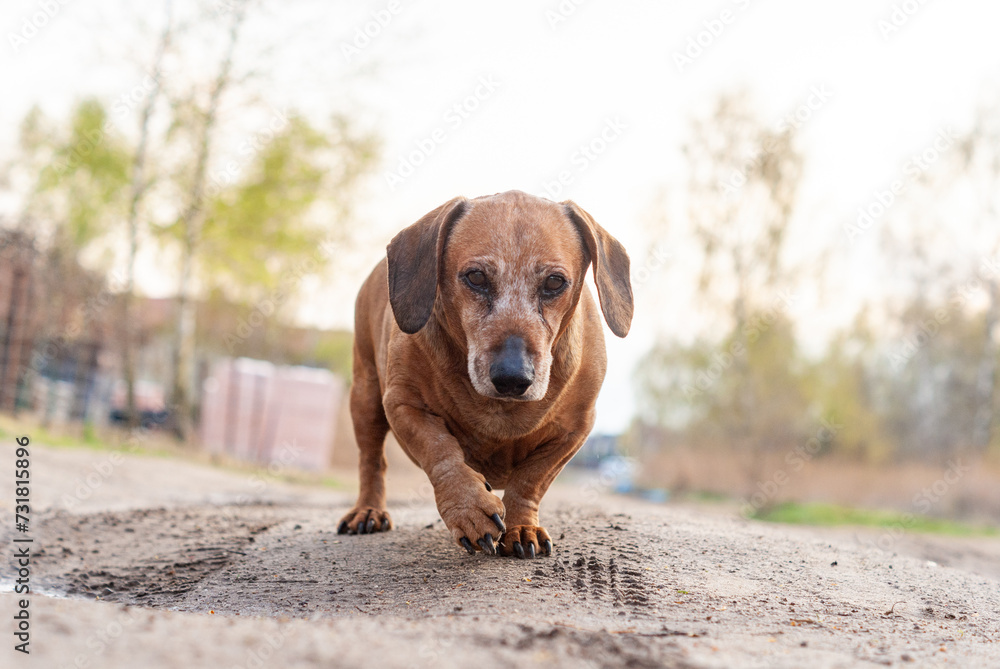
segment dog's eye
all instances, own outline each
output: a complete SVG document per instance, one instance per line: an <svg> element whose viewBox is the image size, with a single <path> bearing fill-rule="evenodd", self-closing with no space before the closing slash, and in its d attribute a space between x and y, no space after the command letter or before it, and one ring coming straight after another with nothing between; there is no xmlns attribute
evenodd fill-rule
<svg viewBox="0 0 1000 669"><path fill-rule="evenodd" d="M554 294L561 290L566 285L566 280L562 276L556 275L551 275L544 281L543 288L546 293Z"/></svg>
<svg viewBox="0 0 1000 669"><path fill-rule="evenodd" d="M474 288L480 289L485 287L487 283L487 279L485 273L479 270L475 270L465 274L466 281Z"/></svg>

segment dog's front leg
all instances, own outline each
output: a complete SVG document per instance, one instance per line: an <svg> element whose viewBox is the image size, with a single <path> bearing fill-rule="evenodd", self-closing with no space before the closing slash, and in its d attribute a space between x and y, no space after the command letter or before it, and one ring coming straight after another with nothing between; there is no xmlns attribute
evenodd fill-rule
<svg viewBox="0 0 1000 669"><path fill-rule="evenodd" d="M539 525L538 513L540 501L558 474L583 444L589 429L582 432L571 433L564 438L548 442L538 447L523 461L512 470L504 491L503 503L507 511L506 519L508 527L500 546L500 554L505 555L515 555L521 558L533 558L537 555L551 555L553 546L549 533Z"/></svg>
<svg viewBox="0 0 1000 669"><path fill-rule="evenodd" d="M499 540L505 529L503 520L505 511L502 501L490 491L484 477L466 464L464 454L458 441L448 430L443 419L404 400L399 401L391 391L386 396L386 409L393 431L400 442L426 473L433 487L438 511L456 542L470 553L480 550L490 554L496 554L495 541Z"/></svg>

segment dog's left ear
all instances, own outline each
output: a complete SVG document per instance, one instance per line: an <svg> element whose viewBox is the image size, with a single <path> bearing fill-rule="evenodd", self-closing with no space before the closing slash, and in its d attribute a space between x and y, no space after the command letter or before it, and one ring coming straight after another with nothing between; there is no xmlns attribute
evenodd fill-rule
<svg viewBox="0 0 1000 669"><path fill-rule="evenodd" d="M389 296L394 317L401 330L408 334L414 334L423 328L432 314L437 293L439 266L444 254L445 243L453 225L468 210L469 202L465 197L457 197L433 210L395 236L387 248Z"/></svg>
<svg viewBox="0 0 1000 669"><path fill-rule="evenodd" d="M570 220L575 224L581 235L590 260L593 264L593 270L601 307L605 319L613 333L619 337L625 337L629 331L634 311L634 302L630 278L630 259L623 246L596 222L590 214L571 201L566 201L562 203Z"/></svg>

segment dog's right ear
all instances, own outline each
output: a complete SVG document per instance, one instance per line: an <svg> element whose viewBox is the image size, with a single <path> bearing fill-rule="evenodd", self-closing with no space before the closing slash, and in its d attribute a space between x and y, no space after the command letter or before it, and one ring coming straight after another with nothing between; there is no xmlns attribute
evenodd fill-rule
<svg viewBox="0 0 1000 669"><path fill-rule="evenodd" d="M422 329L432 314L436 298L439 274L439 265L443 259L445 243L454 224L468 210L469 202L465 197L458 197L433 210L395 236L387 248L389 297L395 320L402 331L411 335Z"/></svg>
<svg viewBox="0 0 1000 669"><path fill-rule="evenodd" d="M595 283L598 289L599 302L606 321L614 334L619 337L625 337L630 330L634 309L634 299L630 279L630 259L624 247L592 218L590 214L570 200L562 203L566 210L567 214L580 233L593 268Z"/></svg>

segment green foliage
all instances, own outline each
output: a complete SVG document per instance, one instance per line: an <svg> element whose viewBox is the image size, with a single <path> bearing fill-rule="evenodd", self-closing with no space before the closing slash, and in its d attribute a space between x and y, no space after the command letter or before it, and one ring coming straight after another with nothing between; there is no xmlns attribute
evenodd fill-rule
<svg viewBox="0 0 1000 669"><path fill-rule="evenodd" d="M229 172L212 174L203 201L204 218L199 227L196 246L195 271L203 294L220 291L228 301L250 304L278 296L281 304L292 303L291 294L297 291L304 276L322 274L332 261L323 243L344 236L344 224L350 216L359 181L373 166L378 154L378 143L372 136L357 132L346 118L335 117L328 127L316 127L292 112L271 139L259 134L241 144L240 155L228 164ZM198 119L185 105L177 106L170 136L185 152L192 149L186 144ZM161 240L168 245L180 242L185 231L180 219L157 230ZM191 189L191 170L182 169L171 177L178 190Z"/></svg>
<svg viewBox="0 0 1000 669"><path fill-rule="evenodd" d="M56 240L72 249L83 249L110 233L123 216L126 205L126 187L129 182L132 157L128 146L109 119L105 108L98 100L88 99L79 103L72 111L68 132L50 128L39 110L33 109L26 117L21 127L21 147L26 153L47 163L39 171L28 212L55 222Z"/></svg>
<svg viewBox="0 0 1000 669"><path fill-rule="evenodd" d="M810 366L806 391L823 416L839 427L831 437L830 452L870 463L882 463L894 456L896 449L886 432L885 415L878 403L879 387L879 356L873 339L864 321L860 319L851 332L843 333L831 343L824 357Z"/></svg>
<svg viewBox="0 0 1000 669"><path fill-rule="evenodd" d="M685 441L702 445L732 445L743 456L749 479L756 480L764 452L790 448L816 432L819 418L808 400L805 368L797 355L795 335L786 310L794 298L787 292L796 271L788 266L785 242L801 181L803 157L795 145L795 131L788 126L774 130L755 113L745 95L722 95L711 116L693 121L689 141L684 145L688 182L683 194L686 234L669 245L686 242L699 271L697 290L698 307L714 316L710 332L687 347L673 344L655 347L639 367L645 420L674 431Z"/></svg>
<svg viewBox="0 0 1000 669"><path fill-rule="evenodd" d="M990 442L999 450L1000 380L1000 279L996 268L995 197L1000 161L976 162L969 157L976 152L996 155L996 124L982 125L997 115L987 114L956 157L963 157L961 169L948 173L948 183L985 168L983 194L989 204L975 252L992 254L966 261L957 269L930 262L941 246L954 240L947 224L955 215L957 201L968 202L968 194L952 184L948 192L953 198L929 234L915 235L912 224L922 222L927 212L908 209L902 223L911 243L899 247L900 267L913 272L910 292L872 308L881 312L874 328L864 313L815 360L802 357L785 309L766 328L754 327L766 317L765 299L793 286L798 293L803 273L790 264L785 243L798 197L802 165L792 129L772 130L753 114L744 96L722 95L712 115L693 121L689 141L684 147L689 184L683 193L690 254L700 271L697 286L698 308L715 316L716 332L729 332L725 337L704 336L690 345L660 344L643 359L638 372L642 419L677 443L727 447L744 460L751 485L758 481L760 454L817 441L816 456L834 455L874 464L905 456L933 460L969 450L985 453ZM821 278L823 259L808 265L811 274Z"/></svg>
<svg viewBox="0 0 1000 669"><path fill-rule="evenodd" d="M683 432L693 441L704 443L749 443L759 450L786 448L804 438L811 428L809 402L802 363L797 358L795 341L790 321L773 311L750 316L746 325L716 344L700 341L688 347L674 346L655 346L639 367L646 420Z"/></svg>
<svg viewBox="0 0 1000 669"><path fill-rule="evenodd" d="M983 314L947 303L929 303L917 298L911 303L902 305L898 320L900 327L898 339L891 344L886 355L887 362L881 386L886 424L897 440L900 456L930 459L942 459L953 453L965 450L973 445L972 425L974 420L978 391L978 375L987 334ZM994 397L995 414L1000 398Z"/></svg>
<svg viewBox="0 0 1000 669"><path fill-rule="evenodd" d="M223 191L209 202L202 234L202 269L208 285L222 285L231 288L253 286L269 290L275 288L281 276L291 274L297 263L310 258L319 261L324 257L317 252L326 232L308 223L308 213L321 194L325 176L320 155L331 148L331 139L300 118L292 118L286 129L262 149L250 167L247 178L232 188Z"/></svg>
<svg viewBox="0 0 1000 669"><path fill-rule="evenodd" d="M310 364L326 367L341 376L349 382L352 377L354 335L350 332L329 332L320 340L316 344L311 353Z"/></svg>
<svg viewBox="0 0 1000 669"><path fill-rule="evenodd" d="M699 257L698 291L701 305L706 309L717 309L724 320L734 320L739 328L747 322L747 313L764 308L764 297L775 294L793 278L794 269L787 266L785 242L801 181L803 157L795 146L796 132L789 125L775 130L756 114L747 93L720 96L712 116L695 120L691 126L691 139L683 148L687 163L688 184L683 196L687 201L686 216L695 245L690 250Z"/></svg>
<svg viewBox="0 0 1000 669"><path fill-rule="evenodd" d="M859 526L895 528L916 532L940 534L955 536L997 536L1000 532L996 527L969 525L948 520L882 510L858 509L831 504L817 503L803 504L788 502L763 510L752 516L759 520L780 523L822 526Z"/></svg>

